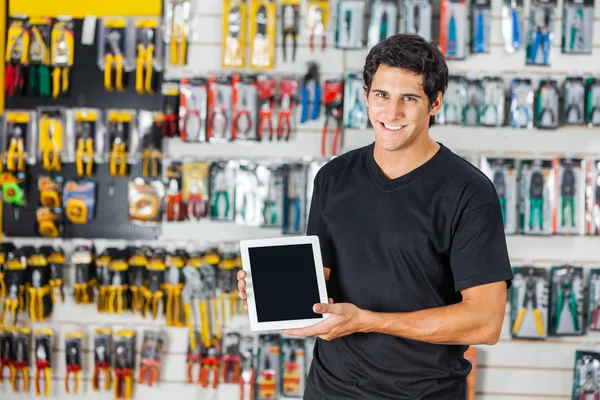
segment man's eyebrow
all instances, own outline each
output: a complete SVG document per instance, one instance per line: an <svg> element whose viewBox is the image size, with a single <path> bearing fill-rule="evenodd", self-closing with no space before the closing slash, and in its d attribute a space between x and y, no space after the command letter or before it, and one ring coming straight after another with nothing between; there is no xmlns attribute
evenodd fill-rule
<svg viewBox="0 0 600 400"><path fill-rule="evenodd" d="M407 97L422 98L420 95L412 93L405 93L400 95L402 96L400 97ZM385 94L388 94L388 92L382 89L372 89L371 91L373 92Z"/></svg>

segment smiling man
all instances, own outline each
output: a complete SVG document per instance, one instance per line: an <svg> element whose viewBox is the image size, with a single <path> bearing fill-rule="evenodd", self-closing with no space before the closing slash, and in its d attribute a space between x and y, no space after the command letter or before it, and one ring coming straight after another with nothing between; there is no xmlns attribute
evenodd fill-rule
<svg viewBox="0 0 600 400"><path fill-rule="evenodd" d="M330 314L326 320L308 328L288 331L293 336L318 336L304 398L311 400L331 399L462 400L466 395L466 377L472 368L463 355L470 344L496 344L499 338L505 311L506 293L512 277L505 239L501 209L494 186L478 169L429 136L429 130L441 106L448 79L448 69L443 56L435 45L415 35L396 35L373 47L367 57L364 69L365 92L369 116L375 132L374 144L347 153L327 163L316 176L307 234L319 236L331 304L315 304L315 312ZM244 272L238 275L241 298L246 298Z"/></svg>

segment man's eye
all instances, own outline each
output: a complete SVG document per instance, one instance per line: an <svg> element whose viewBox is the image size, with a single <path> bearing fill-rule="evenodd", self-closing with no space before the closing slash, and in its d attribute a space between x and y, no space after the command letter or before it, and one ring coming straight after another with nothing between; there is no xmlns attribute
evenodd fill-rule
<svg viewBox="0 0 600 400"><path fill-rule="evenodd" d="M383 93L376 93L376 96L382 98L387 98L387 95Z"/></svg>
<svg viewBox="0 0 600 400"><path fill-rule="evenodd" d="M417 100L413 97L409 96L404 96L403 99L405 101L412 101Z"/></svg>

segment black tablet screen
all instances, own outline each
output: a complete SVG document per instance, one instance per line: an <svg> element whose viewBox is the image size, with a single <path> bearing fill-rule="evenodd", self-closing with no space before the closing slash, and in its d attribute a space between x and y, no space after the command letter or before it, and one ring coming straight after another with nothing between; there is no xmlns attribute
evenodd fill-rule
<svg viewBox="0 0 600 400"><path fill-rule="evenodd" d="M312 312L313 304L320 302L312 244L299 244L297 245L289 245L249 248L249 256L251 267L258 322L268 322L317 318L323 315Z"/></svg>

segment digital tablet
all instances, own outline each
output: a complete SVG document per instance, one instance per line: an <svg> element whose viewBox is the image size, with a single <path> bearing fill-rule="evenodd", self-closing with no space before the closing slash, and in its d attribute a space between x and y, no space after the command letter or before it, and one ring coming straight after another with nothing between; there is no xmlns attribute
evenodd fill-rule
<svg viewBox="0 0 600 400"><path fill-rule="evenodd" d="M240 246L243 269L247 272L246 283L247 300L251 331L278 330L307 327L325 319L326 315L313 312L314 303L328 303L325 279L318 236L303 236L285 238L246 240L240 242Z"/></svg>

